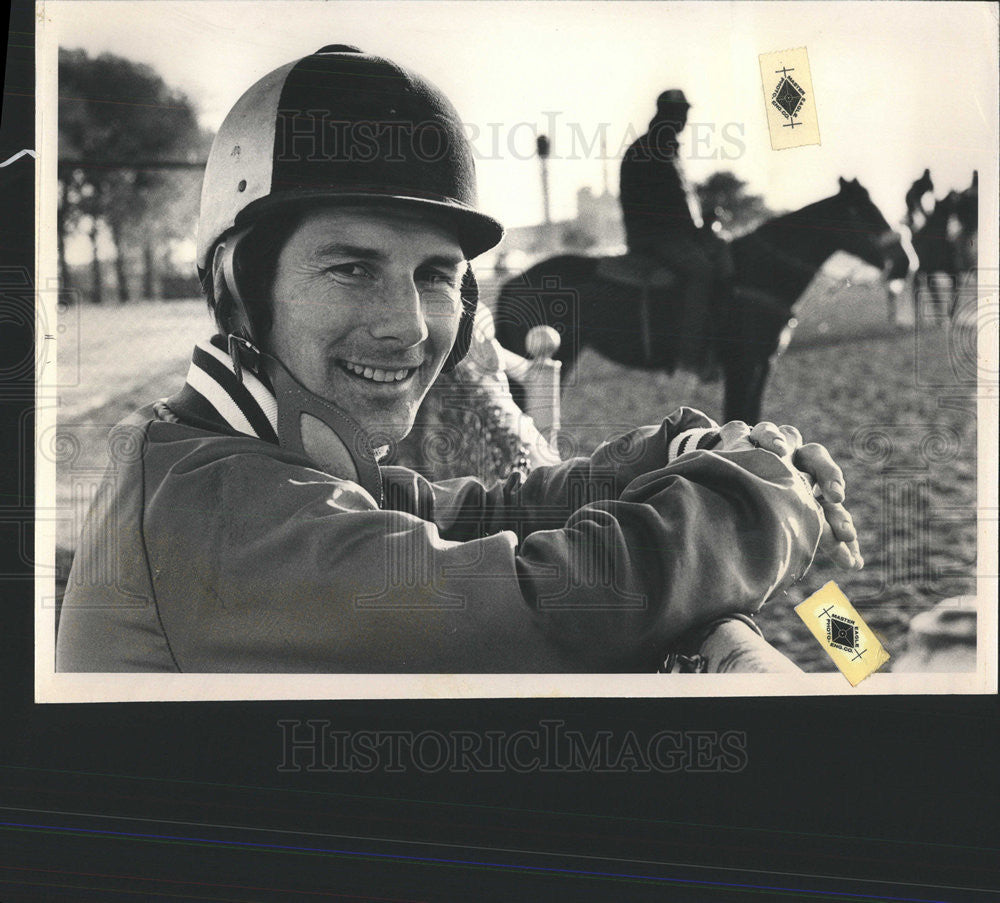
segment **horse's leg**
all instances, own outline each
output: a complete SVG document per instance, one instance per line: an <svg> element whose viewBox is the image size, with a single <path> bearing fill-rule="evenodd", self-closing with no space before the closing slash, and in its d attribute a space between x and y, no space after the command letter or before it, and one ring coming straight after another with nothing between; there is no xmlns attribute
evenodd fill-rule
<svg viewBox="0 0 1000 903"><path fill-rule="evenodd" d="M726 421L744 419L749 411L750 396L748 392L753 376L754 356L751 350L756 344L759 327L754 318L748 315L746 302L737 297L733 320L728 327L728 333L719 339L717 346L724 379L723 416Z"/></svg>
<svg viewBox="0 0 1000 903"><path fill-rule="evenodd" d="M916 272L911 270L904 279L904 283L901 292L901 296L908 312L908 316L912 315L915 324L917 317L916 283L917 277Z"/></svg>
<svg viewBox="0 0 1000 903"><path fill-rule="evenodd" d="M897 295L893 288L893 281L890 277L892 268L892 262L888 260L883 269L883 280L885 285L888 322L893 325L897 322Z"/></svg>
<svg viewBox="0 0 1000 903"><path fill-rule="evenodd" d="M978 296L978 270L974 265L958 274L958 281L960 293L956 300L956 304L952 312L952 320L959 319L967 319L970 309L974 311L976 306L976 300Z"/></svg>
<svg viewBox="0 0 1000 903"><path fill-rule="evenodd" d="M723 361L724 375L724 390L723 413L724 421L741 420L750 423L754 422L750 418L756 416L760 406L759 398L754 402L756 368L755 362L748 357L743 349L733 349L733 353L726 355Z"/></svg>
<svg viewBox="0 0 1000 903"><path fill-rule="evenodd" d="M949 274L952 286L950 302L948 312L948 324L950 325L954 322L960 303L963 293L963 281L959 270Z"/></svg>
<svg viewBox="0 0 1000 903"><path fill-rule="evenodd" d="M926 288L924 294L924 304L923 317L926 322L938 325L947 322L949 312L952 306L953 286L953 281L950 274L941 270L926 272L924 276Z"/></svg>
<svg viewBox="0 0 1000 903"><path fill-rule="evenodd" d="M889 324L894 326L897 322L898 318L897 307L898 296L891 283L887 281L886 286L887 316Z"/></svg>
<svg viewBox="0 0 1000 903"><path fill-rule="evenodd" d="M935 298L935 321L941 324L947 324L955 295L955 280L950 272L942 271L937 274Z"/></svg>
<svg viewBox="0 0 1000 903"><path fill-rule="evenodd" d="M758 356L753 353L754 343L745 344L723 359L724 377L724 416L726 420L741 420L751 425L760 421L764 391L771 367L785 349L794 326L790 323L784 332L774 353L769 356Z"/></svg>
<svg viewBox="0 0 1000 903"><path fill-rule="evenodd" d="M751 378L746 391L746 405L745 416L739 418L752 425L760 421L761 415L763 395L772 359L764 358L756 362L752 368Z"/></svg>
<svg viewBox="0 0 1000 903"><path fill-rule="evenodd" d="M753 367L748 367L742 362L738 361L727 366L725 377L725 390L723 410L724 421L741 420L749 423L753 422L754 406L750 388L754 376Z"/></svg>
<svg viewBox="0 0 1000 903"><path fill-rule="evenodd" d="M915 274L914 281L914 315L915 323L918 323L926 319L926 312L929 299L930 280L928 274L922 269Z"/></svg>
<svg viewBox="0 0 1000 903"><path fill-rule="evenodd" d="M741 363L731 356L727 356L722 360L724 389L723 398L723 421L734 419L734 411L742 407L742 400L740 396L743 390L744 383Z"/></svg>

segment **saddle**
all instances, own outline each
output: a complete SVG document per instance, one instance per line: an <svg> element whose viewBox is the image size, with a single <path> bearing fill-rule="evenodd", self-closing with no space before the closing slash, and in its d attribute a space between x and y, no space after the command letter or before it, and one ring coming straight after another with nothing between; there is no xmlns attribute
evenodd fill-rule
<svg viewBox="0 0 1000 903"><path fill-rule="evenodd" d="M628 253L627 254L599 259L596 271L598 277L640 290L669 288L677 283L677 276L654 258L642 254Z"/></svg>

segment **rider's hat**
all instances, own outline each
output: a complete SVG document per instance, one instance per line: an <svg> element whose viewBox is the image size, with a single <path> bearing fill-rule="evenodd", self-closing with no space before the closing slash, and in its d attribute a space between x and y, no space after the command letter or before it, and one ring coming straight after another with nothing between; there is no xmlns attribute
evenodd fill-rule
<svg viewBox="0 0 1000 903"><path fill-rule="evenodd" d="M218 130L209 156L202 191L198 238L198 266L206 270L213 245L226 233L253 220L266 210L291 202L326 201L395 201L443 211L453 216L465 253L471 258L496 245L503 235L501 224L477 209L474 160L458 114L441 91L422 77L386 59L347 45L329 45L306 57L276 69L254 84L236 103Z"/></svg>
<svg viewBox="0 0 1000 903"><path fill-rule="evenodd" d="M681 89L672 88L662 92L657 99L657 107L670 106L677 106L681 105L689 107L691 106Z"/></svg>
<svg viewBox="0 0 1000 903"><path fill-rule="evenodd" d="M464 253L470 259L499 244L504 231L499 223L478 209L473 153L456 110L440 90L421 76L387 59L336 43L274 70L250 87L229 112L217 133L209 155L202 190L198 234L197 263L203 279L223 238L231 246L266 212L314 203L393 203L436 212L453 224ZM467 341L468 325L464 321L458 344ZM466 299L466 322L475 309Z"/></svg>

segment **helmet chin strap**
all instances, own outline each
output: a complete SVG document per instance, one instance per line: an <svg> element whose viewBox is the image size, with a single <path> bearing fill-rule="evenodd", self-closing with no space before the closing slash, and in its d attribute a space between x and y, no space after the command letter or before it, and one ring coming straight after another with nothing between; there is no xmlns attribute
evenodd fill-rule
<svg viewBox="0 0 1000 903"><path fill-rule="evenodd" d="M252 324L239 289L234 260L236 247L244 232L232 237L217 248L213 265L214 288L218 299L220 289L227 292L233 304L228 345L237 379L241 381L243 366L266 375L274 392L277 406L277 433L280 447L303 455L325 472L357 483L369 493L381 508L384 499L381 474L371 441L364 429L350 416L326 399L310 391L297 380L279 359L261 349L255 341Z"/></svg>
<svg viewBox="0 0 1000 903"><path fill-rule="evenodd" d="M384 499L381 474L370 439L364 429L350 416L327 400L305 388L275 356L258 351L263 368L274 390L277 404L277 432L280 446L304 455L329 474L352 480L363 487L381 508Z"/></svg>

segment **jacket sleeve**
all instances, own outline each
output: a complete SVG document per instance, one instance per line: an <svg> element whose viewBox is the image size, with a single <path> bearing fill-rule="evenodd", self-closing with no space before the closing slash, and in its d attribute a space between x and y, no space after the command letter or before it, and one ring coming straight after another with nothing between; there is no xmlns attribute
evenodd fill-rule
<svg viewBox="0 0 1000 903"><path fill-rule="evenodd" d="M520 537L541 529L562 527L573 512L589 502L617 498L635 478L663 467L687 451L708 443L718 433L718 425L702 412L683 406L655 426L644 426L600 445L589 457L578 457L558 464L535 468L525 480L517 471L505 482L488 488L476 478L458 478L431 484L404 467L383 467L387 508L408 511L429 520L433 519L445 538L463 540L510 529Z"/></svg>
<svg viewBox="0 0 1000 903"><path fill-rule="evenodd" d="M650 466L670 432L662 427L641 432L635 460L620 462L614 489L582 503L556 527L516 533L508 527L518 511L537 523L536 501L553 522L574 504L566 475L625 452L612 444L590 458L540 475L517 492L508 487L442 493L446 517L417 475L412 473L414 512L378 509L361 488L265 452L227 454L200 447L149 478L143 527L158 615L178 671L405 672L415 673L652 671L671 639L726 612L755 612L769 596L798 579L809 567L820 536L821 512L795 473L768 451L687 453L665 466ZM443 536L437 522L481 518L484 505L496 530L458 541Z"/></svg>

